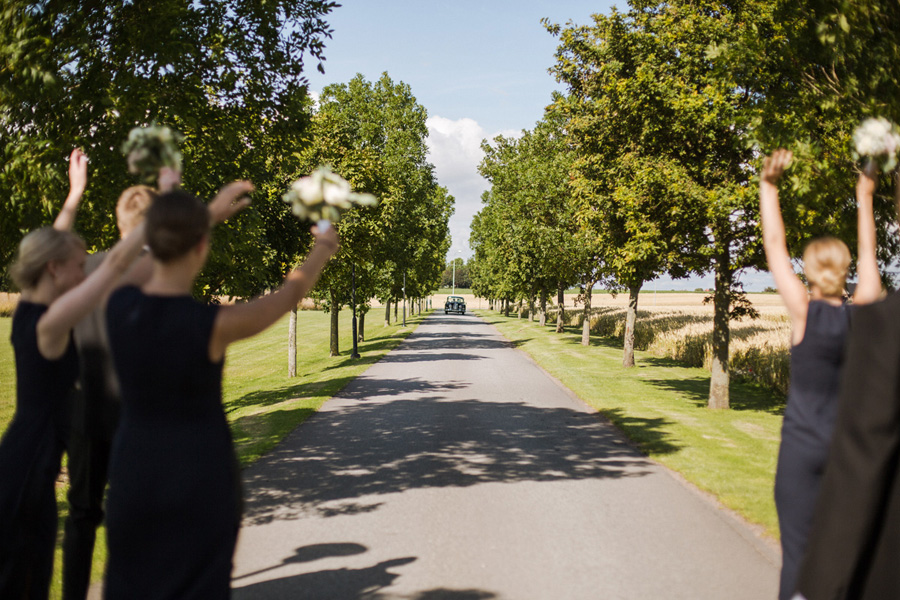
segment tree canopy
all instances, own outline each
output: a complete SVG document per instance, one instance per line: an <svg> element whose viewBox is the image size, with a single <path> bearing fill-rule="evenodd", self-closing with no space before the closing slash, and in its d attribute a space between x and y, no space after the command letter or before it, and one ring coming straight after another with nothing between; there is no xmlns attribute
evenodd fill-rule
<svg viewBox="0 0 900 600"><path fill-rule="evenodd" d="M73 147L82 147L90 157L90 180L76 228L93 248L107 248L117 237L112 211L119 193L131 183L120 148L131 128L159 121L184 133L184 188L202 197L211 197L219 186L233 179L249 179L256 184L255 208L219 230L209 263L198 283L198 292L208 296L220 294L251 295L275 283L309 239L279 198L299 163L296 152L304 143L310 108L303 73L307 56L323 66L324 44L331 32L325 19L337 3L323 0L278 0L262 3L253 0L126 2L121 0L26 2L13 0L0 9L0 157L0 264L7 265L22 234L51 220L65 196L65 158Z"/></svg>

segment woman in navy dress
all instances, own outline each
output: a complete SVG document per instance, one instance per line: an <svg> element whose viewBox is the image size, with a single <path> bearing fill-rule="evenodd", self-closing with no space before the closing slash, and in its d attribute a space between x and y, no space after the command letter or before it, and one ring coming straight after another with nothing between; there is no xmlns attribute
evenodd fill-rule
<svg viewBox="0 0 900 600"><path fill-rule="evenodd" d="M143 288L124 287L111 296L107 310L109 338L120 382L123 405L120 424L112 449L107 515L109 557L105 590L107 600L229 598L233 554L240 520L239 475L228 424L221 404L221 378L226 348L231 342L257 334L283 316L311 289L325 263L339 247L335 230L313 231L317 241L304 265L290 273L280 290L248 303L231 306L213 306L200 303L191 298L194 281L207 258L209 226L240 210L248 201L237 199L252 190L250 183L236 183L226 187L208 208L188 193L174 192L160 196L146 214L147 240L153 259L153 276Z"/></svg>
<svg viewBox="0 0 900 600"><path fill-rule="evenodd" d="M68 426L68 404L78 372L78 363L71 337L73 326L103 300L138 254L143 243L142 230L117 245L90 278L84 278L85 249L83 242L69 231L87 176L86 157L78 149L72 153L70 164L71 192L54 226L32 231L21 242L10 274L22 293L12 320L12 340L16 365L17 387L16 412L0 443L0 598L13 600L46 598L49 592L57 528L55 485Z"/></svg>
<svg viewBox="0 0 900 600"><path fill-rule="evenodd" d="M778 199L777 181L792 159L790 151L778 150L765 161L760 180L760 207L764 247L769 267L792 323L791 379L782 430L775 482L775 498L779 521L782 550L782 566L779 596L781 600L790 599L795 592L798 572L804 553L836 416L838 388L844 361L844 349L850 322L849 308L842 300L851 257L846 245L835 237L812 240L803 254L804 270L810 285L809 292L793 270L786 243L785 232ZM859 176L857 187L858 217L858 284L852 300L855 305L878 301L882 292L877 264L873 204L876 170L871 166Z"/></svg>

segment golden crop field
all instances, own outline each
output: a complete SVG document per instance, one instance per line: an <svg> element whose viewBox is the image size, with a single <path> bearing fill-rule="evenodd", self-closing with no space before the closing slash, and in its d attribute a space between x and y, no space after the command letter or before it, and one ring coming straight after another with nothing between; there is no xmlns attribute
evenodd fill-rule
<svg viewBox="0 0 900 600"><path fill-rule="evenodd" d="M690 366L710 368L712 360L711 348L713 309L711 304L703 305L704 293L661 293L650 291L641 293L638 304L638 317L635 330L635 349L647 351L654 356L674 359ZM730 367L734 376L755 381L786 396L789 380L791 326L786 312L779 296L775 294L749 294L748 298L760 314L758 319L745 319L731 322L730 353ZM592 296L591 333L595 335L624 339L625 312L628 302L628 294L613 295L602 293ZM566 295L566 326L579 326L583 325L583 307L575 302L575 295ZM464 295L470 307L478 308L480 300ZM548 310L548 322L555 322L557 315L556 308ZM435 307L442 306L445 297L435 296ZM482 307L487 309L487 301L481 300Z"/></svg>

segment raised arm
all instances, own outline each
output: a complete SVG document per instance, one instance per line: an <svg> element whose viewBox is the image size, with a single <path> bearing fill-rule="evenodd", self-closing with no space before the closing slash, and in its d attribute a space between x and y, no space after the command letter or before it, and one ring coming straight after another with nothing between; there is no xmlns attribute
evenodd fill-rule
<svg viewBox="0 0 900 600"><path fill-rule="evenodd" d="M112 248L98 268L87 277L84 281L55 300L39 321L37 327L38 349L44 358L51 360L61 357L67 348L70 333L73 327L102 301L117 284L140 252L144 244L144 225L141 224Z"/></svg>
<svg viewBox="0 0 900 600"><path fill-rule="evenodd" d="M766 159L760 176L760 211L763 236L763 244L769 269L775 281L776 287L791 317L795 332L801 335L805 328L805 323L808 306L808 291L793 269L787 247L785 230L779 202L777 183L780 177L792 160L792 154L789 150L779 149Z"/></svg>
<svg viewBox="0 0 900 600"><path fill-rule="evenodd" d="M315 244L306 261L299 267L288 274L283 285L273 293L244 304L222 307L218 312L210 341L209 354L211 360L216 363L223 358L228 345L235 341L253 336L273 324L306 296L316 283L324 266L339 248L339 241L334 227L329 228L326 232L320 232L316 226L312 230L316 240Z"/></svg>
<svg viewBox="0 0 900 600"><path fill-rule="evenodd" d="M869 161L864 170L860 173L856 189L858 209L858 258L857 269L859 277L859 281L853 296L853 304L868 304L876 301L881 297L882 289L881 280L876 257L876 234L873 205L873 201L877 178L878 168L874 161Z"/></svg>
<svg viewBox="0 0 900 600"><path fill-rule="evenodd" d="M235 181L222 187L214 199L210 202L209 207L210 218L212 226L222 223L245 208L250 205L250 199L245 196L254 190L254 186L248 181Z"/></svg>
<svg viewBox="0 0 900 600"><path fill-rule="evenodd" d="M69 164L69 171L70 191L59 214L54 222L53 227L58 230L70 231L73 227L77 210L87 183L87 157L80 149L76 148L71 152Z"/></svg>

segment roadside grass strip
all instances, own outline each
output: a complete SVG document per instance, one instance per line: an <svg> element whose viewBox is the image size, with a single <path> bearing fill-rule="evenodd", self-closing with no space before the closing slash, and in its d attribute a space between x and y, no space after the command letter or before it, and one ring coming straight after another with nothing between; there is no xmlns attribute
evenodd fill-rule
<svg viewBox="0 0 900 600"><path fill-rule="evenodd" d="M475 313L493 326L544 369L608 419L648 456L672 470L751 522L762 527L766 534L777 539L778 527L773 494L774 477L785 398L751 383L731 383L731 410L711 410L706 407L709 385L709 373L701 368L686 367L670 359L655 357L646 352L635 351L636 367L627 369L622 366L623 350L619 341L592 335L590 347L581 346L581 328L567 327L562 334L555 333L555 323L544 327L528 320L502 316L499 312L479 310Z"/></svg>
<svg viewBox="0 0 900 600"><path fill-rule="evenodd" d="M339 357L329 357L330 315L320 311L299 311L297 326L297 378L288 378L288 316L256 337L233 344L228 350L223 379L223 402L241 466L245 467L270 450L346 385L395 347L418 326L429 312L407 317L407 328L397 323L384 327L380 311L370 311L371 322L366 326L366 341L358 343L361 359L351 359L352 341L349 324L350 312L345 309L340 316ZM11 318L1 317L0 322L0 434L6 430L15 410L16 383L13 353L10 341ZM57 500L59 512L56 553L50 599L61 599L63 525L68 512L66 496L68 481L65 472L57 483ZM107 558L105 527L98 530L93 563L92 582L101 581Z"/></svg>

